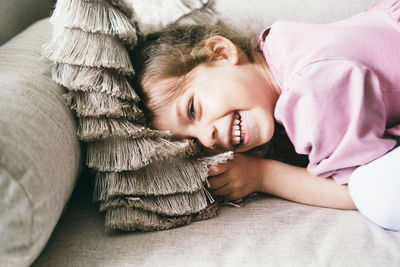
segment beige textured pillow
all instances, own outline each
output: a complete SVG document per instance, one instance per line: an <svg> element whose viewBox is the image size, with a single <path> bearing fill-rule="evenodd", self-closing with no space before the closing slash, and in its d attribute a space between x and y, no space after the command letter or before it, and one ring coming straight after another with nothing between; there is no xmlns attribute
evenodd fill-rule
<svg viewBox="0 0 400 267"><path fill-rule="evenodd" d="M86 164L97 171L94 199L101 202L100 210L106 212L106 227L113 229L150 231L166 229L190 223L194 220L210 218L216 214L217 205L204 186L207 175L208 165L228 160L232 157L232 152L212 157L192 158L198 155L199 149L192 140L175 140L169 132L153 130L147 127L148 123L138 104L140 100L130 82L135 73L127 51L136 44L136 29L138 14L134 6L137 1L98 0L94 1L76 0L59 0L51 20L56 27L53 40L46 45L43 54L55 63L53 69L53 79L70 90L65 96L70 107L75 110L79 120L78 136L88 144ZM177 18L187 18L187 11L206 4L198 0L186 0L184 6L180 5L177 9L185 12L178 14ZM154 10L159 10L163 7L168 7L165 11L171 11L172 6L162 5L158 7L153 6ZM150 5L159 1L145 2Z"/></svg>
<svg viewBox="0 0 400 267"><path fill-rule="evenodd" d="M36 23L7 43L0 47L0 231L0 266L29 266L42 250L51 234L74 187L81 165L80 145L76 136L76 128L75 119L71 111L65 104L63 97L64 89L56 84L51 78L49 62L40 58L41 46L51 38L52 27L47 19Z"/></svg>

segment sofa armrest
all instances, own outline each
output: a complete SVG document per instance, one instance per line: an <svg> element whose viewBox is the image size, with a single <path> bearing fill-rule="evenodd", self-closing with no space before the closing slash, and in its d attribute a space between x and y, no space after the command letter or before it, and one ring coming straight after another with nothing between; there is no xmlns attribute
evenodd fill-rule
<svg viewBox="0 0 400 267"><path fill-rule="evenodd" d="M0 2L0 45L1 45L27 27L34 22L42 18L46 17L50 15L53 1L51 0L4 0Z"/></svg>
<svg viewBox="0 0 400 267"><path fill-rule="evenodd" d="M34 24L5 44L0 47L0 208L0 266L27 266L32 263L42 250L49 238L72 192L82 165L81 147L76 134L77 128L74 115L66 104L63 95L65 91L50 78L51 63L41 57L41 50L44 43L50 40L52 32L52 27L47 18Z"/></svg>

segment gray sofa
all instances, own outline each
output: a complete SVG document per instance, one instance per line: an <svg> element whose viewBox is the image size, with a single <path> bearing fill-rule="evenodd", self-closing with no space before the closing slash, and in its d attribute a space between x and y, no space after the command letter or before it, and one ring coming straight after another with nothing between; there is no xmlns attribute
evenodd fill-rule
<svg viewBox="0 0 400 267"><path fill-rule="evenodd" d="M52 28L46 17L50 14L51 0L2 0L0 4L1 45L0 50L0 266L225 266L400 266L400 233L386 231L369 222L356 211L344 211L307 206L266 195L262 195L245 203L239 208L227 206L222 207L215 218L175 229L151 233L131 232L108 232L103 228L104 216L92 201L92 173L83 166L84 145L80 144L76 137L76 125L74 115L66 106L62 97L64 90L50 79L50 63L40 57L41 46L51 38ZM373 1L369 0L348 1L342 0L312 0L298 1L292 0L244 1L214 0L214 7L220 17L242 31L258 31L278 18L317 22L326 22L345 17L366 7ZM250 20L258 25L250 29L246 26Z"/></svg>

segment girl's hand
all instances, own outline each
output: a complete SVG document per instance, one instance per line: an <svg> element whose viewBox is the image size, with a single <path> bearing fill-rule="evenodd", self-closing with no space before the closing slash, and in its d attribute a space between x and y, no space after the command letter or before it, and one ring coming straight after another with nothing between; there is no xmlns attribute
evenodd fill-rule
<svg viewBox="0 0 400 267"><path fill-rule="evenodd" d="M209 184L209 187L216 196L222 196L226 200L236 200L256 191L260 191L262 184L262 177L263 179L261 164L261 160L257 158L248 155L237 153L234 159L227 162L210 167L208 180Z"/></svg>

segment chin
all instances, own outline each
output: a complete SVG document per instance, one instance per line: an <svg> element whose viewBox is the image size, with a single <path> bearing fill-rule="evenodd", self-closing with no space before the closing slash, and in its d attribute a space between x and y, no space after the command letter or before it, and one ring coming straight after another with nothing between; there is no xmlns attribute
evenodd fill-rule
<svg viewBox="0 0 400 267"><path fill-rule="evenodd" d="M250 150L258 146L263 144L264 143L260 144L262 143L258 144L251 144L240 146L234 149L234 152L245 152Z"/></svg>

